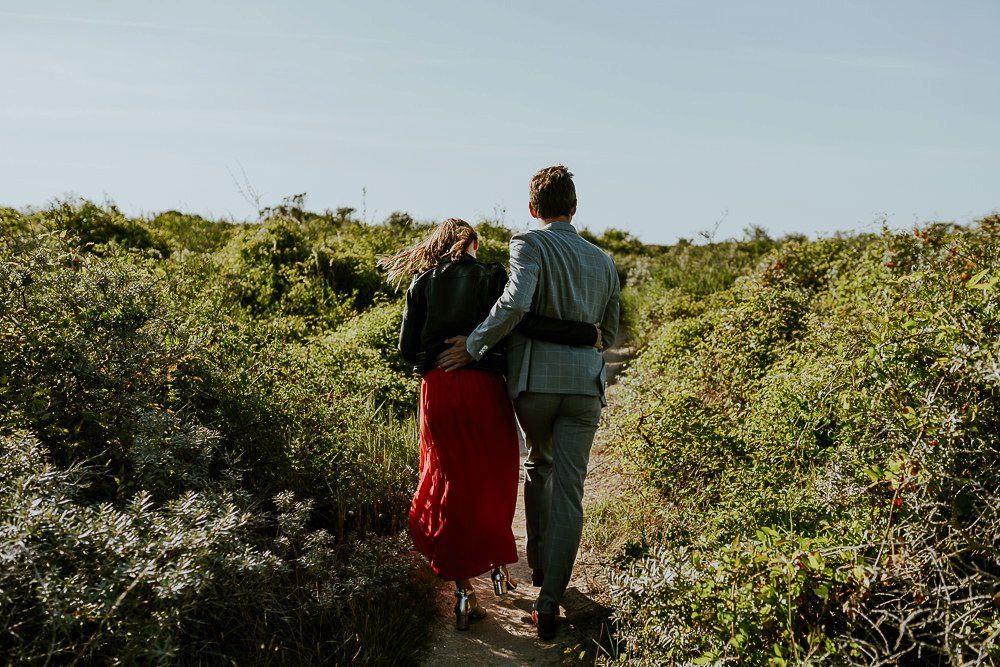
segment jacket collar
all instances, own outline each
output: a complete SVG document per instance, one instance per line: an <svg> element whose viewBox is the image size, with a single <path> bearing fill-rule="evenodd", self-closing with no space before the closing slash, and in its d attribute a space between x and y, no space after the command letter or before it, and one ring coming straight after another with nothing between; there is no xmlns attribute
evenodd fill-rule
<svg viewBox="0 0 1000 667"><path fill-rule="evenodd" d="M440 261L439 264L449 264L455 262L478 262L479 260L471 255L467 253L463 252L456 261L449 258L446 258Z"/></svg>
<svg viewBox="0 0 1000 667"><path fill-rule="evenodd" d="M575 234L579 233L575 226L571 223L556 221L542 225L541 229L564 232L570 232Z"/></svg>
<svg viewBox="0 0 1000 667"><path fill-rule="evenodd" d="M463 263L481 263L478 259L467 253L463 253L458 259L454 260L447 257L439 261L437 265L433 268L440 270L443 270L452 264Z"/></svg>

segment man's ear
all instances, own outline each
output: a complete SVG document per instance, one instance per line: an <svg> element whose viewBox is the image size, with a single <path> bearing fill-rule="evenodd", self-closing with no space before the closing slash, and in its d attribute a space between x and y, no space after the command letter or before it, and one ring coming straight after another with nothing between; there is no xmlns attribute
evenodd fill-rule
<svg viewBox="0 0 1000 667"><path fill-rule="evenodd" d="M576 213L577 209L577 205L578 204L574 203L571 208L569 212L570 216L574 216Z"/></svg>
<svg viewBox="0 0 1000 667"><path fill-rule="evenodd" d="M539 217L534 208L532 203L529 202L529 211L531 216L536 219Z"/></svg>
<svg viewBox="0 0 1000 667"><path fill-rule="evenodd" d="M478 239L474 239L476 240L473 240L473 249L474 251L478 251L479 245Z"/></svg>

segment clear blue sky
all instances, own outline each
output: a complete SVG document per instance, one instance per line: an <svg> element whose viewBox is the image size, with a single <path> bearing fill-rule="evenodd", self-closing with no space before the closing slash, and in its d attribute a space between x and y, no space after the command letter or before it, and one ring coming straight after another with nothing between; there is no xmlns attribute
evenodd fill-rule
<svg viewBox="0 0 1000 667"><path fill-rule="evenodd" d="M114 202L132 215L172 209L240 220L256 217L240 190L249 186L264 206L305 191L310 210L353 206L374 222L399 209L421 219L501 217L510 227L527 227L526 184L538 167L564 162L575 174L580 202L576 223L595 231L616 226L652 243L669 243L718 226L718 238L739 237L746 226L760 225L775 235L877 229L883 216L895 228L931 221L967 222L1000 208L1000 59L995 48L1000 6L996 0L711 2L509 1L502 2L180 1L0 1L0 205L39 207L67 194Z"/></svg>

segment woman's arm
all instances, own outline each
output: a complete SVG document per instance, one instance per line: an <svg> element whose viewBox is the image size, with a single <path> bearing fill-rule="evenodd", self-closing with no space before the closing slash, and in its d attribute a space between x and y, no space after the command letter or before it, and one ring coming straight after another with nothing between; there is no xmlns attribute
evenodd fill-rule
<svg viewBox="0 0 1000 667"><path fill-rule="evenodd" d="M596 346L600 349L601 338L599 325L591 323L558 319L540 315L527 311L522 317L515 327L519 332L528 337L544 341L574 346ZM494 299L499 299L504 291L508 280L507 275L501 266L497 265L497 269L492 276L491 290L494 295Z"/></svg>
<svg viewBox="0 0 1000 667"><path fill-rule="evenodd" d="M517 326L517 330L524 335L539 340L573 346L599 346L601 336L599 326L593 323L556 319L528 312L523 317Z"/></svg>
<svg viewBox="0 0 1000 667"><path fill-rule="evenodd" d="M411 364L417 364L417 356L420 350L420 343L421 335L425 321L425 307L420 288L415 279L407 291L399 338L398 348L403 358Z"/></svg>

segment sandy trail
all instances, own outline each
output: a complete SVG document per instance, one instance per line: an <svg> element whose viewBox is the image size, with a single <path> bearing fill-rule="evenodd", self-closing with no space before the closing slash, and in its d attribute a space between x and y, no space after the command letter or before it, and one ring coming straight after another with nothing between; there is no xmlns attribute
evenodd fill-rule
<svg viewBox="0 0 1000 667"><path fill-rule="evenodd" d="M562 615L555 640L540 642L530 618L531 608L538 590L530 584L531 571L524 555L524 524L523 499L520 493L514 524L514 530L518 545L519 561L510 566L511 577L519 583L517 589L499 597L495 596L487 574L472 581L480 602L487 613L487 618L472 623L468 631L458 632L454 626L454 604L453 585L441 582L437 598L439 620L435 626L434 637L424 665L474 665L491 666L528 664L537 665L556 665L577 662L583 651L585 661L592 664L596 648L589 638L596 620L599 630L601 617L607 616L605 608L593 599L603 591L604 585L593 576L599 573L586 562L588 554L581 554L574 569L574 575L563 601Z"/></svg>

